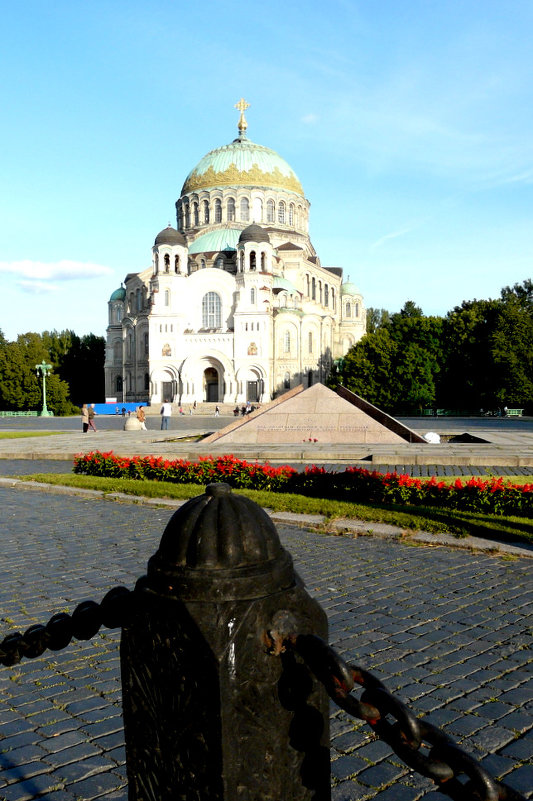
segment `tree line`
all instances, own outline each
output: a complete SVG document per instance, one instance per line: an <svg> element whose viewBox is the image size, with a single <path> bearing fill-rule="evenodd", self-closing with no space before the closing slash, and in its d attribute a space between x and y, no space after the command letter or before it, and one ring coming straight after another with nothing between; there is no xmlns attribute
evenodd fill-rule
<svg viewBox="0 0 533 801"><path fill-rule="evenodd" d="M529 280L502 289L499 299L465 301L445 316L425 316L413 301L407 301L400 312L392 314L383 309L369 309L367 315L367 334L337 363L337 372L331 376L330 385L340 383L389 413L419 413L424 409L445 409L475 412L488 412L505 408L523 408L528 413L533 413L533 282Z"/></svg>
<svg viewBox="0 0 533 801"><path fill-rule="evenodd" d="M52 365L52 372L46 377L47 403L48 409L56 415L65 415L77 413L82 402L98 402L104 400L104 375L105 339L91 334L80 337L70 330L37 333L31 332L19 335L15 341L8 341L0 330L0 411L17 411L40 410L42 406L42 377L36 373L35 366L43 361Z"/></svg>

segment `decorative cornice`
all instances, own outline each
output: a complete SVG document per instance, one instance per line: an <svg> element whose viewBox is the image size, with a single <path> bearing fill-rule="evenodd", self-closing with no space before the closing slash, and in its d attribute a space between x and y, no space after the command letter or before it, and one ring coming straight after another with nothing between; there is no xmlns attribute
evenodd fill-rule
<svg viewBox="0 0 533 801"><path fill-rule="evenodd" d="M231 164L226 170L216 173L212 166L202 173L193 172L186 181L182 190L182 194L205 188L219 186L255 186L285 189L299 195L304 196L303 188L297 178L293 174L285 176L277 166L273 171L267 173L263 171L255 164L248 170L240 171L235 164Z"/></svg>

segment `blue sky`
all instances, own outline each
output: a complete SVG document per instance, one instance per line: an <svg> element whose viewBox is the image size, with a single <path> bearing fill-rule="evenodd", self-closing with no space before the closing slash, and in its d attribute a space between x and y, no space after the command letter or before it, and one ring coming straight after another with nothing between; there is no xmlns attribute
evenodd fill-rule
<svg viewBox="0 0 533 801"><path fill-rule="evenodd" d="M533 146L533 4L528 0L439 0L307 0L231 3L221 0L187 3L173 0L30 1L2 4L0 107L1 111L0 274L3 285L0 328L10 340L22 332L70 328L79 333L105 334L108 298L127 273L149 266L154 236L171 221L175 225L174 205L186 175L206 152L235 138L238 113L233 106L243 95L251 105L247 113L249 138L279 152L295 170L311 203L310 232L323 265L339 267L362 290L367 305L397 311L411 298L428 314L443 314L466 299L498 297L501 287L532 276Z"/></svg>

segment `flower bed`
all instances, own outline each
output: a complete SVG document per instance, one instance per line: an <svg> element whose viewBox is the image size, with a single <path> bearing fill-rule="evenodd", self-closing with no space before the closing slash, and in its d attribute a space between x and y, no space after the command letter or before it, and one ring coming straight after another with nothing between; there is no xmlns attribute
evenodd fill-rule
<svg viewBox="0 0 533 801"><path fill-rule="evenodd" d="M112 452L102 453L97 451L86 454L76 455L74 462L74 473L106 477L119 477L183 483L194 483L205 484L213 482L225 482L236 488L244 488L279 491L297 471L288 466L274 467L267 463L253 463L237 459L231 455L202 457L196 462L180 459L172 461L153 456L128 458L115 456Z"/></svg>
<svg viewBox="0 0 533 801"><path fill-rule="evenodd" d="M291 479L292 491L324 497L362 502L425 506L509 515L531 515L533 511L533 484L515 485L500 478L482 479L473 477L467 480L458 479L450 484L433 477L426 480L392 472L384 474L357 467L347 467L343 473L331 472L322 467L313 466Z"/></svg>
<svg viewBox="0 0 533 801"><path fill-rule="evenodd" d="M308 466L302 474L287 465L275 467L267 463L247 462L231 455L202 457L196 462L179 459L171 461L155 456L126 458L115 456L112 452L102 453L97 451L76 456L74 463L74 473L106 477L144 479L182 483L195 483L226 482L233 487L296 493L352 502L428 506L504 515L533 515L533 484L515 485L500 478L457 480L451 485L433 478L424 480L393 472L384 474L357 467L347 467L343 472L327 471L324 467Z"/></svg>

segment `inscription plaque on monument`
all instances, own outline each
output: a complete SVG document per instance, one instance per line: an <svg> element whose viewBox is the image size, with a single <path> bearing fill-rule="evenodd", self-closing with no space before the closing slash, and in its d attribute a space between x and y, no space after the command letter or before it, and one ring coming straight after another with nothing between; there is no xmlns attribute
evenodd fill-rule
<svg viewBox="0 0 533 801"><path fill-rule="evenodd" d="M204 442L252 444L287 444L314 441L330 444L390 444L424 441L420 436L358 396L341 387L335 392L320 383L308 388L296 387L267 405L206 438Z"/></svg>

